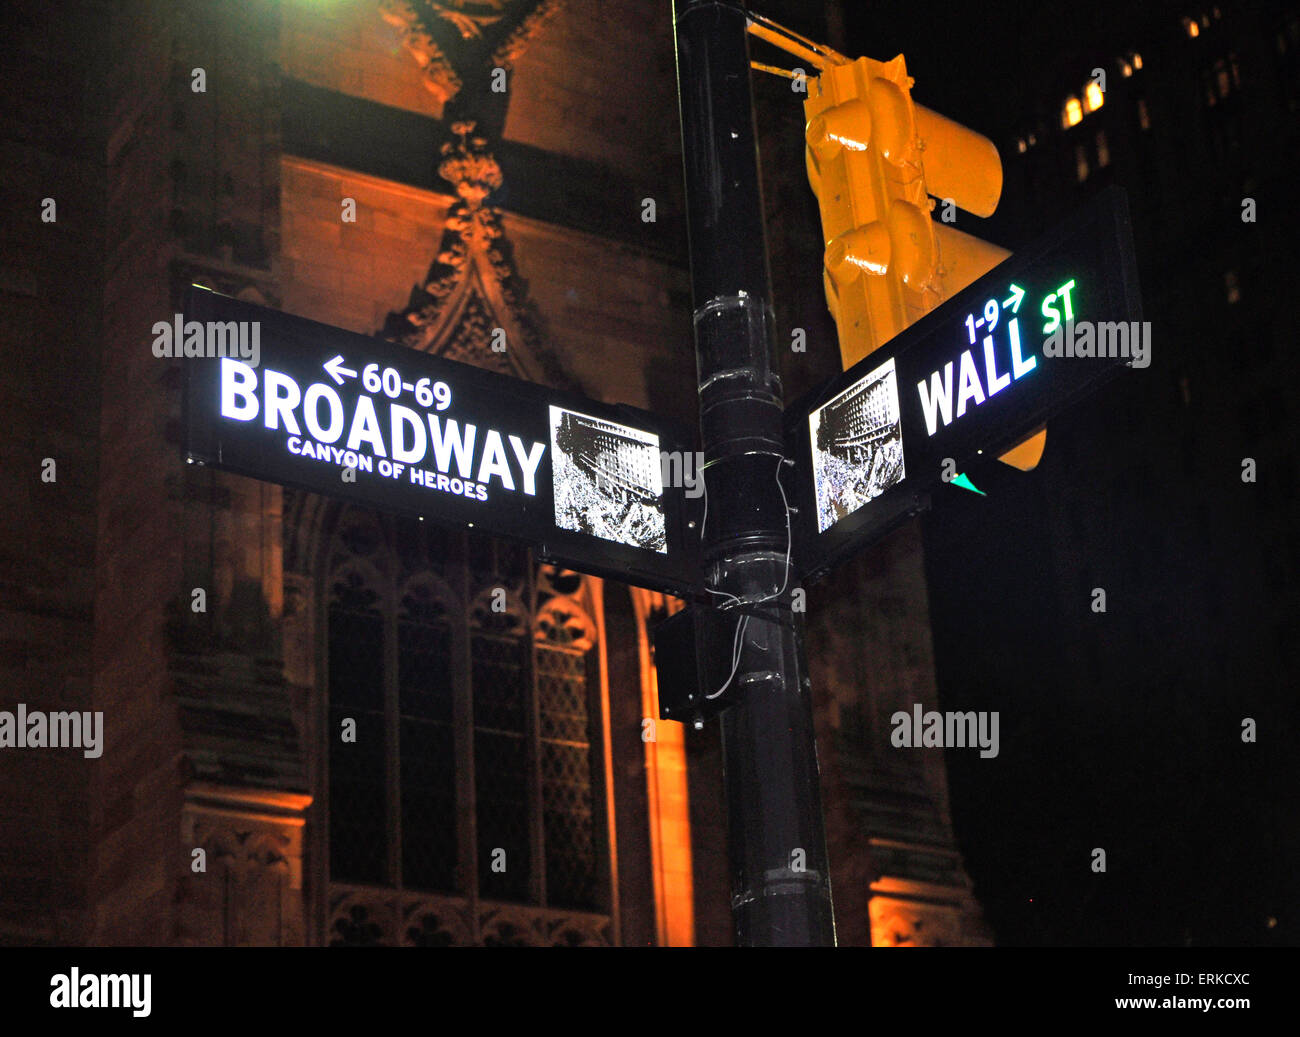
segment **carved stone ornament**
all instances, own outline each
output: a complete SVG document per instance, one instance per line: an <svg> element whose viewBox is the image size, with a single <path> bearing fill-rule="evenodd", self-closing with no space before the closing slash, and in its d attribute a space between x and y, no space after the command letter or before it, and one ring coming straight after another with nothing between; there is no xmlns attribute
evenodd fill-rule
<svg viewBox="0 0 1300 1037"><path fill-rule="evenodd" d="M327 941L328 946L609 946L613 943L609 916L592 913L480 901L475 903L456 895L386 889L334 883L330 885Z"/></svg>
<svg viewBox="0 0 1300 1037"><path fill-rule="evenodd" d="M452 129L457 139L443 144L439 172L454 188L458 198L449 211L438 252L423 282L412 293L406 309L390 314L383 331L385 337L409 347L497 371L508 375L563 388L576 388L548 351L543 348L538 318L526 295L526 287L514 268L511 246L505 236L500 210L486 203L489 196L502 182L500 167L487 148L487 139L474 135L474 121L453 122Z"/></svg>
<svg viewBox="0 0 1300 1037"><path fill-rule="evenodd" d="M404 44L423 70L425 85L444 102L456 96L467 81L482 77L495 68L509 68L542 24L559 7L558 0L383 0L380 6L384 19L401 30Z"/></svg>

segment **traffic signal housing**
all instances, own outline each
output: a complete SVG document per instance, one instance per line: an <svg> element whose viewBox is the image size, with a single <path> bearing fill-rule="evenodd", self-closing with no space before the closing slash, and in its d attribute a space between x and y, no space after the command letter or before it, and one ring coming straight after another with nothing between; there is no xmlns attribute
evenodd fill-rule
<svg viewBox="0 0 1300 1037"><path fill-rule="evenodd" d="M806 159L809 182L819 202L825 247L823 278L829 310L836 321L843 367L847 369L1008 257L1010 252L950 226L957 208L984 218L995 212L1002 190L1002 168L996 148L987 138L912 101L912 81L901 54L886 63L863 57L825 65L817 77L808 81ZM1045 442L1045 429L1003 454L1001 459L1026 471L1037 464Z"/></svg>

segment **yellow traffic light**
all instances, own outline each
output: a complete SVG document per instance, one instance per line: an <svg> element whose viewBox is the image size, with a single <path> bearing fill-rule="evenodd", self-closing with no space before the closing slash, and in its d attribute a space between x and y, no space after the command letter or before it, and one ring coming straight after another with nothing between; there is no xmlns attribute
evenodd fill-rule
<svg viewBox="0 0 1300 1037"><path fill-rule="evenodd" d="M843 363L846 367L873 351L933 306L925 295L937 295L938 286L931 284L936 247L919 168L913 112L901 57L887 65L864 58L827 68L809 84L809 99L805 102L807 159L810 181L819 199L826 251L824 279L829 307L837 323Z"/></svg>
<svg viewBox="0 0 1300 1037"><path fill-rule="evenodd" d="M914 102L903 54L888 62L834 56L808 84L806 158L809 181L819 201L825 247L824 282L829 310L836 321L843 365L849 368L1006 258L1011 253L949 226L954 207L985 218L995 211L1002 189L1002 168L996 149L987 138ZM1037 465L1046 438L1042 430L1001 457L1004 461L1026 470ZM935 204L942 207L938 222L930 217Z"/></svg>

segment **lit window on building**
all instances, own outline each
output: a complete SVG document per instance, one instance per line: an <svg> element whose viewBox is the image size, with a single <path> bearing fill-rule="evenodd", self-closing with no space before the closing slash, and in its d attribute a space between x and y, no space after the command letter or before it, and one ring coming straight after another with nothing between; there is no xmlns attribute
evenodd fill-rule
<svg viewBox="0 0 1300 1037"><path fill-rule="evenodd" d="M1292 15L1287 20L1278 33L1278 48L1280 54L1293 53L1300 44L1300 16Z"/></svg>
<svg viewBox="0 0 1300 1037"><path fill-rule="evenodd" d="M1240 288L1237 275L1234 271L1229 271L1225 273L1225 284L1228 304L1236 304L1241 298Z"/></svg>
<svg viewBox="0 0 1300 1037"><path fill-rule="evenodd" d="M1076 160L1077 178L1079 182L1083 182L1088 176L1090 171L1085 146L1081 144L1076 146L1075 156Z"/></svg>
<svg viewBox="0 0 1300 1037"><path fill-rule="evenodd" d="M1099 85L1096 81L1092 81L1087 86L1085 90L1085 100L1087 111L1092 112L1096 111L1102 107L1104 103L1104 93Z"/></svg>
<svg viewBox="0 0 1300 1037"><path fill-rule="evenodd" d="M1070 97L1066 102L1062 116L1062 126L1067 129L1076 125L1082 120L1083 114L1082 105L1080 101L1077 97Z"/></svg>
<svg viewBox="0 0 1300 1037"><path fill-rule="evenodd" d="M1017 140L1017 148L1019 153L1025 153L1027 149L1027 144L1025 138L1022 137Z"/></svg>
<svg viewBox="0 0 1300 1037"><path fill-rule="evenodd" d="M1131 57L1133 66L1135 70L1140 71L1143 67L1143 63L1141 55L1138 53L1134 52Z"/></svg>
<svg viewBox="0 0 1300 1037"><path fill-rule="evenodd" d="M1139 119L1139 124L1142 130L1150 130L1150 121L1148 109L1144 99L1138 99L1137 108Z"/></svg>
<svg viewBox="0 0 1300 1037"><path fill-rule="evenodd" d="M1130 62L1122 58L1117 61L1122 74L1126 78L1131 77L1133 73L1133 67Z"/></svg>
<svg viewBox="0 0 1300 1037"><path fill-rule="evenodd" d="M1183 24L1189 38L1195 38L1199 36L1200 32L1200 27L1198 23L1195 19L1187 18L1183 18Z"/></svg>
<svg viewBox="0 0 1300 1037"><path fill-rule="evenodd" d="M1108 142L1104 131L1098 131L1096 135L1097 163L1099 167L1105 167L1109 165L1110 157Z"/></svg>
<svg viewBox="0 0 1300 1037"><path fill-rule="evenodd" d="M1031 148L1035 146L1037 142L1035 134L1031 132L1028 136L1028 146Z"/></svg>
<svg viewBox="0 0 1300 1037"><path fill-rule="evenodd" d="M1230 91L1231 87L1228 68L1224 61L1221 59L1215 63L1215 79L1219 97L1227 97Z"/></svg>

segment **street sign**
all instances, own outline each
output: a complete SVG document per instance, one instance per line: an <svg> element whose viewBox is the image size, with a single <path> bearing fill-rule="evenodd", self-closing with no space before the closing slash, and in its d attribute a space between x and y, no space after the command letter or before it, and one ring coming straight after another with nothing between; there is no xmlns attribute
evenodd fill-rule
<svg viewBox="0 0 1300 1037"><path fill-rule="evenodd" d="M994 457L1045 424L1046 420L1125 366L1145 367L1150 361L1149 327L1142 324L1130 221L1124 191L1111 187L1076 215L1007 260L868 356L786 410L786 441L796 462L798 519L794 557L808 583L925 505L927 493L980 455Z"/></svg>
<svg viewBox="0 0 1300 1037"><path fill-rule="evenodd" d="M186 356L186 454L190 461L391 511L529 542L544 560L686 597L698 583L698 534L688 530L683 488L664 484L664 454L683 457L691 441L662 418L631 407L610 405L191 287L174 335L177 355Z"/></svg>

